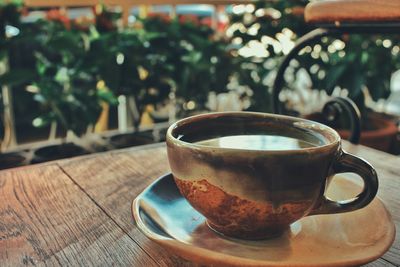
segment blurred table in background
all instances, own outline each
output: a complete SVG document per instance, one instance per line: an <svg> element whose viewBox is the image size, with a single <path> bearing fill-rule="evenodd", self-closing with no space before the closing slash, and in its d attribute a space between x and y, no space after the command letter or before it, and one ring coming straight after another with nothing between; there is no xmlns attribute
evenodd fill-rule
<svg viewBox="0 0 400 267"><path fill-rule="evenodd" d="M256 1L250 0L151 0L147 1L137 0L75 0L60 0L56 1L42 0L25 0L25 5L32 8L35 7L77 7L94 6L98 4L104 4L110 6L120 6L122 9L122 13L124 24L127 24L131 9L135 6L146 5L146 6L153 5L168 5L195 4L223 5L237 4L248 3L252 3Z"/></svg>

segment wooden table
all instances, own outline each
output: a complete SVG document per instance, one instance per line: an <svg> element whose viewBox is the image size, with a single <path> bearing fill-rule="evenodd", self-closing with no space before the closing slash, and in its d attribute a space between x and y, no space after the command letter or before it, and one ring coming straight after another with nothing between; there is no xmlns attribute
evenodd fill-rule
<svg viewBox="0 0 400 267"><path fill-rule="evenodd" d="M0 266L42 265L83 266L193 266L193 264L178 258L146 238L135 226L130 211L131 201L149 184L160 175L169 172L165 144L158 144L64 160L1 171L0 180ZM377 169L380 179L379 195L391 213L398 230L400 225L400 158L361 146L353 146L345 143L345 148L350 152L363 157L372 163ZM394 244L384 256L367 266L400 266L400 235L398 231Z"/></svg>

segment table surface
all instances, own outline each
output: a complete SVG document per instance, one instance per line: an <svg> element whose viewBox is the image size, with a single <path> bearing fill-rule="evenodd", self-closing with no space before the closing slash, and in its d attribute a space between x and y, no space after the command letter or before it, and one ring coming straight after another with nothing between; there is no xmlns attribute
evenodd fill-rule
<svg viewBox="0 0 400 267"><path fill-rule="evenodd" d="M161 247L145 237L135 225L131 215L131 202L144 188L161 175L169 171L165 143L109 152L70 159L0 171L0 266L42 265L57 266L99 266L198 266L169 253ZM349 152L365 158L376 168L380 179L379 195L392 215L397 229L400 225L400 158L362 146L355 146L344 142L344 148ZM400 235L398 231L394 243L386 254L367 266L400 266Z"/></svg>

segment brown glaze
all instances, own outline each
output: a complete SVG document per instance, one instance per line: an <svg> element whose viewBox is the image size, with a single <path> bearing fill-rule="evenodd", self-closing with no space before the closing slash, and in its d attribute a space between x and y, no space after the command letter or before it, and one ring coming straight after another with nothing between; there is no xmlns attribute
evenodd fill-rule
<svg viewBox="0 0 400 267"><path fill-rule="evenodd" d="M271 202L261 202L244 199L227 193L215 186L204 180L198 182L186 181L173 177L182 195L191 203L193 203L193 207L208 218L208 224L216 231L232 237L247 239L263 239L279 235L285 230L288 225L305 216L311 205L311 201L301 201L281 204L278 209L274 208Z"/></svg>
<svg viewBox="0 0 400 267"><path fill-rule="evenodd" d="M283 234L275 238L253 241L227 238L210 230L203 216L191 206L180 193L170 173L157 180L146 188L133 202L132 211L137 226L146 236L171 252L202 266L235 267L251 266L256 267L330 267L360 266L376 259L383 255L391 246L395 238L395 226L389 213L380 199L376 198L365 208L353 212L320 216L308 216L291 225ZM349 199L362 190L362 185L354 183L353 178L338 174L332 181L326 193L329 198L334 200ZM390 194L400 184L394 182L396 174L390 173L383 167L382 172L386 174L384 178L387 187L382 188L381 196L387 197L389 207L395 211L400 199L396 194ZM392 266L389 261L396 265L398 252L396 246L398 242L393 245L391 250L382 257L380 261L375 262L370 266ZM380 158L389 159L395 161L394 156L387 156L381 153Z"/></svg>
<svg viewBox="0 0 400 267"><path fill-rule="evenodd" d="M201 115L181 120L170 127L167 133L167 150L170 167L181 192L195 208L207 218L211 227L215 230L229 236L250 239L260 239L279 234L293 222L310 214L336 213L350 211L364 207L372 200L376 193L378 185L376 174L370 165L359 159L345 153L341 149L339 135L329 127L315 122L284 116L259 113L241 112L227 112ZM315 146L302 149L277 151L234 149L201 145L195 142L214 137L242 133L249 134L256 133L282 135L312 142ZM326 199L324 193L331 176L339 172L357 172L364 180L365 187L362 193L349 203L343 204Z"/></svg>

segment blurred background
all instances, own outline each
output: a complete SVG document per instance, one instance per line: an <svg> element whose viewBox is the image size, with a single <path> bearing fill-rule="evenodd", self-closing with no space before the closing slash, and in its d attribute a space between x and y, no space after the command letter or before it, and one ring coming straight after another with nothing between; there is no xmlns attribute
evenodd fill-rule
<svg viewBox="0 0 400 267"><path fill-rule="evenodd" d="M91 153L164 141L166 128L174 121L185 116L214 111L249 111L272 112L272 85L279 65L301 36L315 28L304 21L304 8L309 1L243 1L210 0L198 1L160 0L148 1L144 6L133 0L69 0L0 1L0 111L1 117L0 130L1 144L0 169ZM285 74L285 84L279 98L287 114L319 120L323 104L334 96L350 97L361 111L362 129L361 144L394 154L400 154L399 122L400 112L400 35L364 35L352 34L333 38L323 37L320 43L305 47L291 64ZM331 125L346 139L348 135L348 123L344 117ZM372 135L378 137L370 141Z"/></svg>

